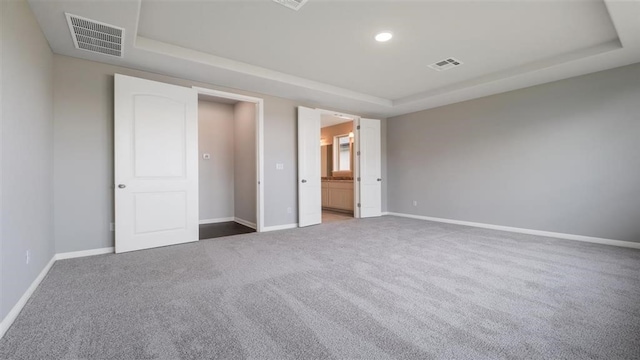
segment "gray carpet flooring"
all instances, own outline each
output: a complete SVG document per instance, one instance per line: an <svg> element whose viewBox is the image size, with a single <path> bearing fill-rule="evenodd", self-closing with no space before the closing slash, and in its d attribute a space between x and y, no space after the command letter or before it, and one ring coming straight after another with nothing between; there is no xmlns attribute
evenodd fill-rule
<svg viewBox="0 0 640 360"><path fill-rule="evenodd" d="M389 217L329 223L314 227L261 234L248 234L144 251L58 261L0 343L0 359L448 359L640 359L640 251L629 249L414 220Z"/></svg>

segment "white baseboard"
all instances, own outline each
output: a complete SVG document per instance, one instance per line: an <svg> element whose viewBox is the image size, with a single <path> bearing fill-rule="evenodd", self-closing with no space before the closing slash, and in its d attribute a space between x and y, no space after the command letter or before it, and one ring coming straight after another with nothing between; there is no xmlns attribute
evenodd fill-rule
<svg viewBox="0 0 640 360"><path fill-rule="evenodd" d="M267 232L274 231L291 229L298 228L298 224L296 223L292 223L294 224L290 224L271 226L267 226L263 228L263 232Z"/></svg>
<svg viewBox="0 0 640 360"><path fill-rule="evenodd" d="M109 247L105 248L101 248L89 250L71 252L59 253L55 255L55 259L58 260L69 259L74 258L91 256L98 255L114 253L114 247Z"/></svg>
<svg viewBox="0 0 640 360"><path fill-rule="evenodd" d="M388 215L396 216L415 219L446 223L459 225L490 229L518 233L542 236L563 239L579 241L616 246L630 248L640 249L640 243L625 241L601 238L587 236L553 232L520 228L497 225L471 222L431 217L401 213L389 212Z"/></svg>
<svg viewBox="0 0 640 360"><path fill-rule="evenodd" d="M2 338L18 316L38 286L48 273L52 266L56 260L56 254L51 259L28 288L22 296L5 317L0 323L0 339Z"/></svg>
<svg viewBox="0 0 640 360"><path fill-rule="evenodd" d="M231 221L235 221L235 222L240 224L251 228L255 230L256 228L256 224L252 222L236 217Z"/></svg>
<svg viewBox="0 0 640 360"><path fill-rule="evenodd" d="M386 216L391 214L388 212L383 212L382 211L381 216Z"/></svg>
<svg viewBox="0 0 640 360"><path fill-rule="evenodd" d="M207 219L199 220L199 224L211 224L225 222L231 222L235 220L235 218L233 217L224 217L226 218Z"/></svg>

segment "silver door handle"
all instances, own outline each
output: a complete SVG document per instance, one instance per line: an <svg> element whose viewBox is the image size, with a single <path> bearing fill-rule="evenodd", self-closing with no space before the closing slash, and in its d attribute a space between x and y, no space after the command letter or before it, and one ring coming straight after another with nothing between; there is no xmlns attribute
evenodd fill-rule
<svg viewBox="0 0 640 360"><path fill-rule="evenodd" d="M120 184L119 183L118 188L122 189L126 188L126 185L124 184Z"/></svg>
<svg viewBox="0 0 640 360"><path fill-rule="evenodd" d="M300 181L303 183L305 183L308 182L304 179Z"/></svg>
<svg viewBox="0 0 640 360"><path fill-rule="evenodd" d="M383 180L381 178L377 178L377 181L380 182Z"/></svg>

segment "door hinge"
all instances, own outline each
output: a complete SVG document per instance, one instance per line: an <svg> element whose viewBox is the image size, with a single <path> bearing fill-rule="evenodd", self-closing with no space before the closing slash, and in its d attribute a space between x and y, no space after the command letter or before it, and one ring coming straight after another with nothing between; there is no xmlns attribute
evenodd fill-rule
<svg viewBox="0 0 640 360"><path fill-rule="evenodd" d="M361 154L361 152L359 151L357 151L357 155L360 156Z"/></svg>
<svg viewBox="0 0 640 360"><path fill-rule="evenodd" d="M359 177L357 177L357 181L361 181L361 178Z"/></svg>
<svg viewBox="0 0 640 360"><path fill-rule="evenodd" d="M359 203L357 203L357 207L360 208L361 206L361 204Z"/></svg>
<svg viewBox="0 0 640 360"><path fill-rule="evenodd" d="M357 127L357 130L361 130L359 129L361 128L359 124Z"/></svg>

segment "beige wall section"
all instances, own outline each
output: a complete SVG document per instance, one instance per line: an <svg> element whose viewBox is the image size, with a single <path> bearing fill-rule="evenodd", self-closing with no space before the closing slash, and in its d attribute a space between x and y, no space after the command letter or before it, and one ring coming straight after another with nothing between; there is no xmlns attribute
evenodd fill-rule
<svg viewBox="0 0 640 360"><path fill-rule="evenodd" d="M235 217L250 223L256 224L257 202L257 163L256 140L256 106L254 103L240 102L235 105L235 146L234 157L235 197L234 201L235 213Z"/></svg>
<svg viewBox="0 0 640 360"><path fill-rule="evenodd" d="M1 22L1 85L0 186L0 207L2 215L0 221L0 321L5 317L52 258L54 254L53 227L53 108L52 53L26 1L0 1ZM30 262L26 265L25 256L27 249L31 254Z"/></svg>
<svg viewBox="0 0 640 360"><path fill-rule="evenodd" d="M333 143L333 136L348 134L353 131L353 121L343 123L332 126L321 128L321 138L324 139L328 143Z"/></svg>
<svg viewBox="0 0 640 360"><path fill-rule="evenodd" d="M333 145L321 145L321 177L328 177L332 175L333 163Z"/></svg>
<svg viewBox="0 0 640 360"><path fill-rule="evenodd" d="M208 220L234 217L234 105L207 101L199 100L198 109L199 185L199 220ZM209 160L203 159L205 153L211 155Z"/></svg>
<svg viewBox="0 0 640 360"><path fill-rule="evenodd" d="M388 119L389 211L442 218L627 241L640 242L640 64L628 66ZM418 201L417 208L412 205L413 199Z"/></svg>

